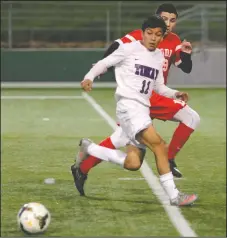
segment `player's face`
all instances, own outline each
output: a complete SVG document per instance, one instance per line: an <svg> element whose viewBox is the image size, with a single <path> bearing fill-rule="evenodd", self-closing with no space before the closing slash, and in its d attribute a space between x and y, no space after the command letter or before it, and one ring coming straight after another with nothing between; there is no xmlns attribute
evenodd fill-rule
<svg viewBox="0 0 227 238"><path fill-rule="evenodd" d="M143 44L148 50L153 51L155 50L160 42L163 38L163 33L162 28L158 28L160 27L156 28L147 28L143 33L143 38L142 42Z"/></svg>
<svg viewBox="0 0 227 238"><path fill-rule="evenodd" d="M167 26L167 30L165 34L169 34L167 33L172 32L176 25L177 17L174 13L162 12L161 12L160 16L162 17L165 22Z"/></svg>

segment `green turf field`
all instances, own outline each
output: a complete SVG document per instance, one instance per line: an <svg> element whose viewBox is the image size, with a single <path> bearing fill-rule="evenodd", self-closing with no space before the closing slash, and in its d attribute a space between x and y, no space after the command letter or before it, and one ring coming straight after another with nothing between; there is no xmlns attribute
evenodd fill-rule
<svg viewBox="0 0 227 238"><path fill-rule="evenodd" d="M48 231L42 236L180 236L170 221L164 209L143 178L140 172L128 172L115 165L104 162L90 172L86 186L87 197L80 197L75 189L70 170L79 140L83 137L89 137L97 143L112 133L112 129L87 101L80 99L23 100L15 99L11 100L1 99L1 130L2 146L1 169L2 180L1 195L1 230L2 236L23 236L16 224L16 216L19 209L26 202L41 202L51 211L52 219ZM198 236L226 236L226 98L225 89L189 89L190 99L189 105L201 115L201 125L191 138L177 157L178 166L183 173L184 178L176 181L177 186L185 192L195 192L199 194L199 199L194 206L181 209L184 216ZM81 95L81 90L71 89L4 89L1 96L30 95ZM105 110L111 117L115 118L114 90L108 90L94 89L90 94ZM165 122L155 121L154 123L158 131L168 142L177 124L173 122ZM146 160L156 174L154 159L152 153L147 153ZM56 185L47 185L43 182L45 178L56 178ZM140 180L122 180L122 178L132 178Z"/></svg>

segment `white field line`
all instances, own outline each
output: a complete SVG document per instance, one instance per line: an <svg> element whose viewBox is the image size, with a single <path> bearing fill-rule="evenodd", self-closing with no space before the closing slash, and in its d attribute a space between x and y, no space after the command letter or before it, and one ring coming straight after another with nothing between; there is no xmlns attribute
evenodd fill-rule
<svg viewBox="0 0 227 238"><path fill-rule="evenodd" d="M47 99L61 100L78 99L84 99L84 97L82 96L67 96L55 95L51 96L41 95L30 95L32 96L26 95L28 96L22 95L18 95L16 96L1 96L1 100L49 100Z"/></svg>
<svg viewBox="0 0 227 238"><path fill-rule="evenodd" d="M169 199L162 187L160 183L158 178L155 175L144 159L143 165L141 167L140 171L144 177L152 191L158 198L165 210L170 220L179 233L181 237L197 237L198 235L193 231L188 222L184 217L178 207L172 206L169 203ZM81 93L85 99L105 120L110 126L114 131L116 127L116 123L105 111L92 97L85 93Z"/></svg>

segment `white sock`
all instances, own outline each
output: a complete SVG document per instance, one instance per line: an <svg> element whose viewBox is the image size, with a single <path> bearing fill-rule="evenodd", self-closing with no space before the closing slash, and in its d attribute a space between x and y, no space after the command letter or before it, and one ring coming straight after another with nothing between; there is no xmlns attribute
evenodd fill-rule
<svg viewBox="0 0 227 238"><path fill-rule="evenodd" d="M173 179L173 175L172 172L170 172L166 174L160 176L160 181L164 189L171 200L177 197L179 192L178 189L177 189Z"/></svg>
<svg viewBox="0 0 227 238"><path fill-rule="evenodd" d="M115 163L120 165L123 167L125 159L127 155L127 154L119 150L110 149L102 146L100 146L94 143L92 143L92 144L88 146L88 154L89 154L98 158L102 160Z"/></svg>

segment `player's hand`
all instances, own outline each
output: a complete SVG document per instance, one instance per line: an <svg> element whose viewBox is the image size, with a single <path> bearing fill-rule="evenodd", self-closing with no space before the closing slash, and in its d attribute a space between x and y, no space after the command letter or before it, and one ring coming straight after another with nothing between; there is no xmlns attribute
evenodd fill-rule
<svg viewBox="0 0 227 238"><path fill-rule="evenodd" d="M81 87L82 87L84 91L88 92L92 90L93 81L92 81L89 79L84 79L81 83Z"/></svg>
<svg viewBox="0 0 227 238"><path fill-rule="evenodd" d="M181 100L187 103L189 99L189 97L188 93L184 92L177 92L175 95L176 98Z"/></svg>
<svg viewBox="0 0 227 238"><path fill-rule="evenodd" d="M185 40L181 43L181 51L186 53L191 54L192 52L192 47L191 43Z"/></svg>

